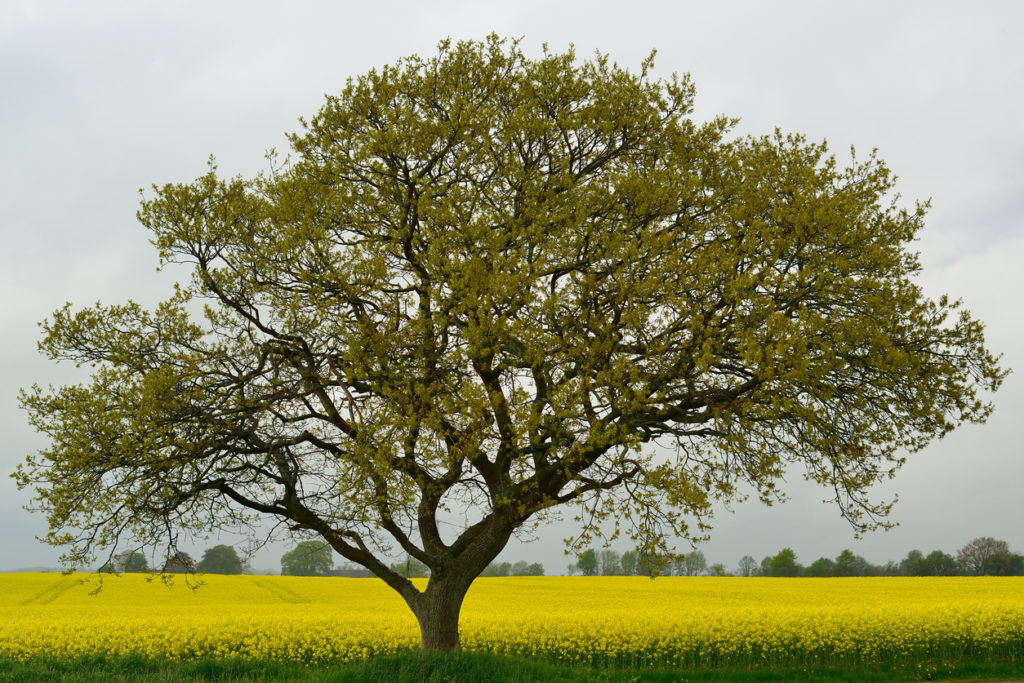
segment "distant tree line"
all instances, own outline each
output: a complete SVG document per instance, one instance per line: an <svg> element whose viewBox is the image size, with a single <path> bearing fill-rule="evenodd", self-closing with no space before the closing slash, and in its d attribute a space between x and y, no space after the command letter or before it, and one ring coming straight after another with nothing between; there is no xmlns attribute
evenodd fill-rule
<svg viewBox="0 0 1024 683"><path fill-rule="evenodd" d="M568 573L590 576L640 575L687 576L708 575L713 576L822 577L871 576L950 576L973 575L1012 576L1024 575L1024 555L1012 552L1006 542L989 537L980 537L969 542L953 556L937 549L926 555L914 549L901 561L876 566L847 548L834 558L820 558L806 566L798 562L796 554L791 548L784 548L773 556L763 558L760 563L749 555L742 557L736 571L727 571L721 563L710 564L699 549L670 561L662 556L647 557L636 551L619 552L609 549L583 551L576 563L568 565Z"/></svg>
<svg viewBox="0 0 1024 683"><path fill-rule="evenodd" d="M529 576L543 576L545 573L543 564L539 563L530 563L521 560L514 563L506 562L496 563L492 563L479 575L483 577Z"/></svg>
<svg viewBox="0 0 1024 683"><path fill-rule="evenodd" d="M726 571L721 564L709 565L703 553L697 550L670 560L665 556L659 555L649 556L632 549L621 553L611 549L587 549L581 555L576 563L568 565L568 573L586 576L657 575L693 576L705 574L725 575Z"/></svg>
<svg viewBox="0 0 1024 683"><path fill-rule="evenodd" d="M153 570L165 573L185 573L242 574L247 567L233 547L226 545L218 545L205 551L202 559L197 563L187 552L179 551L168 557ZM99 569L100 572L112 573L116 572L135 573L151 571L148 560L142 552L135 550L116 555Z"/></svg>
<svg viewBox="0 0 1024 683"><path fill-rule="evenodd" d="M774 556L764 558L759 565L748 556L741 560L739 574L746 576L795 576L818 577L869 576L977 576L983 575L1000 576L1024 576L1024 555L1012 552L1006 542L990 537L979 537L967 543L954 556L936 549L926 555L920 550L911 550L904 559L898 562L891 561L883 565L874 565L848 549L844 550L835 558L820 558L806 566L800 565L792 548L784 548Z"/></svg>
<svg viewBox="0 0 1024 683"><path fill-rule="evenodd" d="M967 543L954 556L937 549L925 554L919 550L912 550L900 561L876 566L847 548L834 558L822 557L805 566L800 563L794 551L787 547L757 562L751 555L741 557L737 570L727 571L722 563L710 563L699 549L672 559L662 555L648 556L634 550L620 552L610 549L586 549L568 569L569 575L598 576L647 575L680 576L805 577L888 576L956 576L967 575L1016 576L1024 575L1024 556L1011 551L1007 542L990 537L979 537ZM367 570L350 566L334 567L332 549L322 541L303 541L281 557L281 575L367 577L373 576ZM161 571L168 573L242 574L250 569L230 545L218 545L205 551L201 560L196 563L186 552L177 552L163 562ZM481 573L481 577L544 576L544 565L521 560L516 562L493 562ZM151 572L146 555L136 550L116 555L100 568L100 572ZM389 566L393 571L408 578L424 578L430 575L427 566L411 556Z"/></svg>

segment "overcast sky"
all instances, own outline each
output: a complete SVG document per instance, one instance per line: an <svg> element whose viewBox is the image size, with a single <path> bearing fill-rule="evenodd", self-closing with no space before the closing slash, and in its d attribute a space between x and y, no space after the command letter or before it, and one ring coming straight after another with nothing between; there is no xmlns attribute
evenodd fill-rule
<svg viewBox="0 0 1024 683"><path fill-rule="evenodd" d="M223 174L252 175L263 167L265 149L287 147L283 135L319 109L325 93L339 93L347 78L413 53L430 56L442 38L481 40L490 32L522 38L526 53L536 55L545 41L558 52L573 42L581 59L598 49L634 71L653 47L658 50L654 77L689 71L697 84L697 119L723 114L741 117L740 133L767 133L777 127L828 141L835 151L876 149L900 178L898 188L907 204L931 197L934 205L919 244L927 294L959 297L987 326L987 344L1018 372L1005 381L988 424L965 427L913 457L879 496L901 496L891 518L902 526L857 541L835 508L821 503L827 492L792 478L790 503L769 509L751 502L720 513L705 556L732 569L746 553L759 559L789 545L803 563L850 548L874 562L901 559L910 549L955 551L974 536L994 535L1024 553L1024 449L1015 424L1024 411L1024 305L1024 218L1024 50L1018 33L1024 22L1022 2L550 2L213 2L64 2L0 0L0 321L0 471L5 475L45 441L30 429L15 399L20 386L75 381L75 368L52 364L37 353L38 323L67 300L79 305L133 299L149 305L165 297L173 280L188 278L185 270L156 273L157 257L135 215L141 187L190 180L204 172L207 156L215 154ZM33 539L46 530L43 517L23 510L29 495L0 477L0 570L55 565L58 552ZM530 545L511 544L500 559L542 561L550 574L565 571L561 540L572 528L555 524ZM280 545L255 556L254 567L279 568Z"/></svg>

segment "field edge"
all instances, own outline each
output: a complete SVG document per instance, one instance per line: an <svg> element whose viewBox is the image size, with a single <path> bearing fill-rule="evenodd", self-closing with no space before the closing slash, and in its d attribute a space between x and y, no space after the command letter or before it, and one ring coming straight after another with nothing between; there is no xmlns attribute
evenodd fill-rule
<svg viewBox="0 0 1024 683"><path fill-rule="evenodd" d="M113 657L94 655L65 660L42 657L20 662L0 658L0 682L63 681L70 683L91 683L129 681L230 681L244 683L297 681L308 683L375 681L392 681L396 683L433 683L486 680L496 683L519 681L593 681L601 683L686 681L690 683L764 683L813 680L836 683L850 681L897 683L916 681L1001 681L1024 678L1024 658L1017 661L987 661L980 659L938 663L923 663L910 668L888 670L786 669L767 668L745 669L609 669L550 663L529 658L504 656L485 653L429 653L416 652L376 657L357 663L333 665L310 665L257 660L204 658L184 661L149 659L136 655Z"/></svg>

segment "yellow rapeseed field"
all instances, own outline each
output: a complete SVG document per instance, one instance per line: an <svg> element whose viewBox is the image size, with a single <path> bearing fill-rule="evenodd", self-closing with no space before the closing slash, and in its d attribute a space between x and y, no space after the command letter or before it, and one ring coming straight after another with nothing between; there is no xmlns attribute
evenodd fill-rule
<svg viewBox="0 0 1024 683"><path fill-rule="evenodd" d="M528 655L556 661L639 666L853 666L954 660L964 657L1021 657L1024 652L1024 578L864 578L830 579L573 577L479 578L466 599L460 624L464 649ZM0 574L0 657L24 660L40 655L66 657L97 653L111 654L138 653L156 658L229 657L316 662L347 661L419 647L417 623L399 597L377 579L359 579L204 575L201 587L191 591L180 576L171 588L139 574L105 578L102 591L93 596L97 575Z"/></svg>

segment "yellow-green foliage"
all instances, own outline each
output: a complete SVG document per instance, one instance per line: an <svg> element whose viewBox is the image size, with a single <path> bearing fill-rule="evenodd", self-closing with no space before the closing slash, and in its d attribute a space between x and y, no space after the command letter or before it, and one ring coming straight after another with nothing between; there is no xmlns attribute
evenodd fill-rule
<svg viewBox="0 0 1024 683"><path fill-rule="evenodd" d="M983 325L951 298L928 299L917 283L921 268L912 246L924 224L926 206L902 207L889 168L873 154L841 165L825 145L792 133L738 138L731 118L693 121L695 87L687 75L653 79L653 54L632 74L603 55L581 63L572 50L531 58L495 34L483 42L443 42L433 58L410 57L351 80L290 138L291 156L269 155L269 170L251 179L219 177L215 166L194 181L155 186L143 196L139 216L167 268L186 263L192 276L151 311L136 303L61 308L42 324L41 350L52 359L95 366L87 383L22 391L21 404L49 444L14 473L18 486L35 492L30 508L47 511L49 543L62 548L68 568L86 567L127 543L172 551L179 533L247 529L254 515L318 534L342 557L382 576L421 614L435 613L442 596L457 596L501 550L512 533L562 504L580 511L576 550L612 526L650 555L663 552L666 538L701 539L715 502L753 494L774 502L790 463L834 494L841 511L859 530L883 523L890 504L868 499L873 485L894 474L906 456L962 423L985 421L1006 371L984 344ZM386 545L427 565L442 587L422 598L371 549ZM438 516L467 509L480 521L442 535Z"/></svg>
<svg viewBox="0 0 1024 683"><path fill-rule="evenodd" d="M580 577L481 578L469 590L462 616L462 643L465 650L536 656L555 661L668 666L769 666L906 664L971 657L1005 657L1024 652L1024 578L901 578L779 579ZM234 576L205 576L201 588L192 592L180 579L170 589L139 574L107 578L99 595L88 595L96 582L81 584L86 575L12 574L0 576L0 656L22 660L41 655L69 657L91 653L139 653L153 657L189 658L203 655L312 662L345 661L420 647L416 621L397 594L380 581L370 579Z"/></svg>

